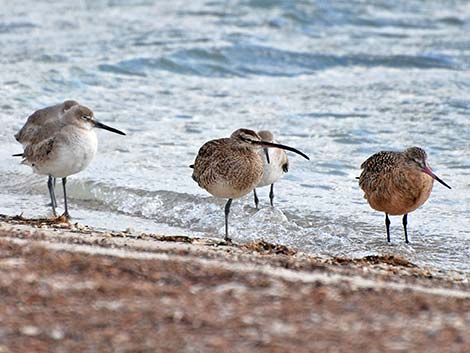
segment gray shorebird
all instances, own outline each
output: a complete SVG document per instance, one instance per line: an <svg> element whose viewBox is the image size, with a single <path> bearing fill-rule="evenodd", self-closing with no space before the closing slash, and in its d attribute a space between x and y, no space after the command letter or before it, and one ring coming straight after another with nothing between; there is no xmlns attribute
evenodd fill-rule
<svg viewBox="0 0 470 353"><path fill-rule="evenodd" d="M367 159L361 166L362 172L359 178L359 184L361 188L365 193L364 197L372 208L379 211L385 212L385 220L387 236L387 241L390 242L390 224L389 215L403 215L402 221L404 229L406 243L409 243L407 231L407 215L422 205L428 198L431 192L434 179L451 190L451 187L433 173L426 161L428 156L425 151L418 147L411 147L402 152L388 151L378 152Z"/></svg>
<svg viewBox="0 0 470 353"><path fill-rule="evenodd" d="M79 103L73 100L67 100L62 103L52 106L43 108L36 111L28 117L26 122L19 132L15 134L15 139L19 142L24 146L28 144L37 140L40 135L38 135L38 131L43 129L44 124L60 120L64 113L72 107L79 104Z"/></svg>
<svg viewBox="0 0 470 353"><path fill-rule="evenodd" d="M52 106L37 110L27 118L27 121L20 131L15 135L15 139L22 144L23 148L30 143L35 143L37 140L43 138L39 132L45 124L50 122L59 121L63 114L73 106L80 104L73 100L67 100L62 103ZM48 187L50 191L51 200L51 205L58 206L55 198L55 193L51 191L55 186L57 180L49 175L48 182Z"/></svg>
<svg viewBox="0 0 470 353"><path fill-rule="evenodd" d="M279 148L294 152L309 160L309 157L295 148L262 140L260 136L254 131L247 129L239 129L231 134L230 138L224 138L212 140L205 143L200 149L196 158L195 163L190 166L194 169L192 177L202 189L203 188L216 197L228 199L225 208L225 240L230 241L228 230L228 217L232 200L250 193L258 184L262 178L263 174L263 160L258 152L264 147L269 148Z"/></svg>
<svg viewBox="0 0 470 353"><path fill-rule="evenodd" d="M274 183L281 178L283 174L288 172L288 159L287 154L284 150L276 148L272 149L269 149L265 147L263 152L266 156L264 159L262 154L263 166L263 175L256 187L258 188L270 185L270 190L269 197L271 206L274 207L273 201L274 199ZM258 132L258 134L262 140L274 143L278 143L274 139L273 134L269 131L263 130ZM253 189L255 205L258 210L259 200L255 189Z"/></svg>
<svg viewBox="0 0 470 353"><path fill-rule="evenodd" d="M83 170L87 167L95 155L97 148L97 137L93 128L101 128L118 134L125 135L125 133L96 121L93 112L87 107L77 104L73 104L70 108L59 114L59 119L54 118L60 109L56 106L47 108L34 113L28 120L25 125L15 137L23 144L24 152L14 156L23 156L22 164L31 166L35 173L49 176L48 185L54 216L56 212L55 192L52 183L53 178L62 178L65 211L63 217L70 218L67 204L66 185L67 177Z"/></svg>

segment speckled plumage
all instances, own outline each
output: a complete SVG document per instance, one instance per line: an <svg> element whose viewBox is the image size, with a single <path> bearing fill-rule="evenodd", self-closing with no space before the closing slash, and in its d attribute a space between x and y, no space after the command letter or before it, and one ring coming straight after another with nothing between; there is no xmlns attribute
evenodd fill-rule
<svg viewBox="0 0 470 353"><path fill-rule="evenodd" d="M403 215L403 223L406 242L408 242L407 231L406 227L407 223L407 214L415 210L426 202L432 190L434 178L447 187L451 188L437 177L431 170L427 164L427 155L425 151L418 147L411 147L402 152L390 151L384 151L376 153L367 159L361 166L363 170L359 178L359 184L364 193L364 197L373 209L380 211L385 212L386 216L387 238L390 242L390 236L389 227L390 223L388 215Z"/></svg>
<svg viewBox="0 0 470 353"><path fill-rule="evenodd" d="M431 192L434 180L431 176L422 172L418 165L414 161L415 158L426 160L427 156L424 150L417 148L413 148L403 152L387 151L383 151L375 154L366 160L361 166L363 170L359 179L359 184L365 194L364 196L368 201L371 207L379 211L385 212L391 215L402 215L413 211L422 205L428 198Z"/></svg>
<svg viewBox="0 0 470 353"><path fill-rule="evenodd" d="M224 198L238 198L252 191L261 179L263 172L263 163L261 157L257 152L260 148L259 147L240 142L232 138L222 138L206 142L200 149L196 158L194 165L193 179L197 182L199 186L205 189L214 196Z"/></svg>
<svg viewBox="0 0 470 353"><path fill-rule="evenodd" d="M267 141L263 141L255 131L247 129L238 129L231 134L230 138L223 138L209 141L202 146L199 151L194 164L190 166L194 169L192 176L199 186L205 189L214 196L224 198L228 198L225 208L225 240L231 240L228 236L228 216L233 198L238 198L252 191L260 181L263 175L263 162L262 158L258 152L265 147L286 149L301 155L308 160L310 158L302 152L291 147L274 143Z"/></svg>

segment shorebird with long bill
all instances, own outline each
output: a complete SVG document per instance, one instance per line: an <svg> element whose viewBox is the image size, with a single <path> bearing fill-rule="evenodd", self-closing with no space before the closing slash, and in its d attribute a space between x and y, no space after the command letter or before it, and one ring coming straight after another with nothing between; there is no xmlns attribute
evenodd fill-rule
<svg viewBox="0 0 470 353"><path fill-rule="evenodd" d="M53 215L56 215L55 190L51 178L62 178L65 211L63 215L67 220L70 216L68 211L66 187L67 177L83 170L90 164L97 151L97 138L94 128L101 128L124 136L125 133L101 123L95 119L93 110L78 104L70 104L69 109L64 109L59 105L39 110L29 117L25 125L15 136L19 142L23 144L24 152L16 155L23 157L22 163L31 167L35 173L49 176L48 187L52 204ZM67 101L62 104L67 107L66 102L77 102L73 101Z"/></svg>
<svg viewBox="0 0 470 353"><path fill-rule="evenodd" d="M80 104L76 101L72 100L66 100L64 102L37 110L27 118L27 121L20 131L15 134L15 139L22 144L24 149L29 143L36 143L37 140L42 138L40 133L38 133L46 123L50 123L55 121L59 121L65 112L75 105ZM49 176L48 181L48 186L49 190L54 189L56 182L56 178ZM54 190L51 190L54 192L50 192L51 204L57 207L57 203Z"/></svg>
<svg viewBox="0 0 470 353"><path fill-rule="evenodd" d="M228 229L228 217L233 198L238 198L251 192L259 183L263 175L263 161L259 153L262 148L279 148L294 152L309 160L309 157L302 152L294 148L284 145L262 140L261 138L255 131L247 129L238 129L231 134L230 138L224 138L212 140L207 142L200 148L194 164L190 166L194 169L192 177L200 186L216 197L228 199L225 208L225 240L230 241Z"/></svg>
<svg viewBox="0 0 470 353"><path fill-rule="evenodd" d="M436 176L427 163L427 154L422 148L416 147L411 147L402 152L388 151L382 151L375 154L368 158L361 166L362 172L359 178L359 185L364 192L364 197L372 208L379 211L385 212L385 220L387 236L387 241L390 242L390 224L389 215L403 215L402 221L404 229L405 239L406 243L409 243L407 230L407 218L408 214L424 204L430 195L435 179L450 190L452 188L437 176Z"/></svg>

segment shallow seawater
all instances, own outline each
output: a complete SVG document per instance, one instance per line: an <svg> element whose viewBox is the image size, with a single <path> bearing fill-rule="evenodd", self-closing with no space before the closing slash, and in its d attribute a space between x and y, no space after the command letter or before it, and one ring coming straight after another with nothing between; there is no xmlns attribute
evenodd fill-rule
<svg viewBox="0 0 470 353"><path fill-rule="evenodd" d="M193 182L189 167L201 145L209 139L224 137L239 127L272 130L281 142L299 148L310 156L311 162L290 154L290 172L275 185L275 210L269 207L268 188L258 189L262 208L256 212L251 194L234 202L230 219L232 236L237 241L265 240L288 245L314 254L353 256L390 253L402 255L419 264L470 272L470 36L470 7L467 1L277 1L273 0L189 1L108 1L0 2L0 40L3 49L0 58L0 159L0 212L40 217L49 214L46 178L34 174L10 155L22 151L13 136L33 110L72 98L93 109L98 119L128 133L126 138L99 130L99 152L87 170L68 179L71 213L79 222L106 229L148 231L159 233L216 236L223 236L223 200L215 200ZM435 172L454 188L449 190L436 183L429 202L409 216L410 245L405 245L400 217L392 217L392 244L386 244L384 216L368 207L357 184L360 164L372 153L385 149L399 150L416 144L426 149Z"/></svg>

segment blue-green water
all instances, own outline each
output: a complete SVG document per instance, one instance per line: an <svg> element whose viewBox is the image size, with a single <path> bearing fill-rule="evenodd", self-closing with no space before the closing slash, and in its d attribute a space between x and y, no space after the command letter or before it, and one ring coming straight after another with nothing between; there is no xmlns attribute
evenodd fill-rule
<svg viewBox="0 0 470 353"><path fill-rule="evenodd" d="M69 178L71 213L80 222L103 228L214 236L223 235L223 200L215 200L193 182L188 165L192 163L199 147L207 140L227 136L238 127L272 130L282 142L297 147L311 156L310 163L292 154L290 172L276 184L276 210L270 210L267 187L259 190L263 209L255 212L251 195L234 202L231 217L232 237L237 241L261 239L288 245L316 254L356 256L394 252L420 264L470 272L470 5L468 1L242 1L90 1L0 1L0 160L0 212L12 214L23 212L27 217L48 215L46 180L9 156L22 150L12 137L33 110L72 98L93 109L98 119L129 133L126 138L99 131L100 146L97 157L87 170ZM410 246L404 244L400 218L392 217L392 245L386 245L383 215L369 208L356 182L361 162L374 152L385 149L401 149L414 145L426 148L434 171L454 188L449 191L437 183L428 202L409 216Z"/></svg>

